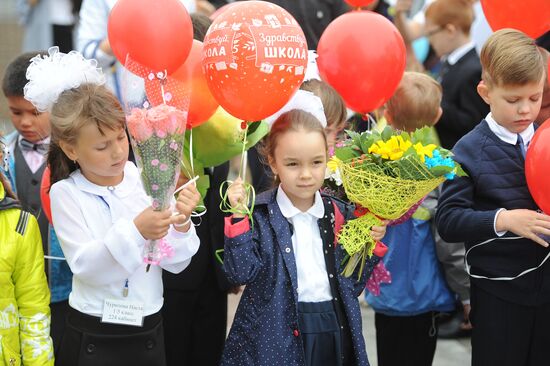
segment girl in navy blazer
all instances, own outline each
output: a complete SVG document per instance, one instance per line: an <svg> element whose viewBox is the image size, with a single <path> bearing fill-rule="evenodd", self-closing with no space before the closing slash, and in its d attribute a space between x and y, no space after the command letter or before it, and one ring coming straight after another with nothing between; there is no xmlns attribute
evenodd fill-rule
<svg viewBox="0 0 550 366"><path fill-rule="evenodd" d="M264 146L264 151L279 188L261 194L256 198L252 226L247 216L236 214L226 219L225 236L224 269L230 281L239 285L246 285L222 357L221 365L324 365L368 365L364 339L362 335L361 314L357 297L363 289L373 267L387 249L380 242L361 276L343 277L341 264L345 254L344 250L334 239L340 226L353 217L353 208L343 202L319 193L325 177L327 154L327 141L320 118L306 111L295 109L282 114L275 122ZM246 202L242 182L239 178L228 190L228 198L233 208L238 209ZM371 228L374 240L380 240L385 232L385 226Z"/></svg>

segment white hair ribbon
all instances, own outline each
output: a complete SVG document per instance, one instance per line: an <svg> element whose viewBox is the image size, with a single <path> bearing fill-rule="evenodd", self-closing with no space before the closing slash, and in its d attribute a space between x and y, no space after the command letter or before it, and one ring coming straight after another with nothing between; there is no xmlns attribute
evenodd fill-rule
<svg viewBox="0 0 550 366"><path fill-rule="evenodd" d="M327 125L326 117L321 99L311 92L303 90L298 90L292 98L277 112L264 120L269 124L270 128L278 117L284 113L295 109L307 112L313 115L321 124L325 129Z"/></svg>
<svg viewBox="0 0 550 366"><path fill-rule="evenodd" d="M63 91L77 87L84 83L102 84L105 83L105 78L101 70L97 65L97 61L93 59L89 60L84 58L82 54L76 51L72 51L67 54L59 52L59 47L50 47L46 56L38 55L31 59L26 73L26 77L29 81L24 88L24 97L33 104L38 111L42 112L47 111L51 111L52 106L56 103L59 96Z"/></svg>

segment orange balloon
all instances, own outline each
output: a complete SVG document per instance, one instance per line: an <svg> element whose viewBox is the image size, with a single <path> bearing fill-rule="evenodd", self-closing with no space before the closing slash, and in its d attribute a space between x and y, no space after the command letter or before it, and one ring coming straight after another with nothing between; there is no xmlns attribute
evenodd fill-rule
<svg viewBox="0 0 550 366"><path fill-rule="evenodd" d="M307 63L307 44L303 31L293 17L284 9L274 4L262 1L245 1L234 5L216 18L210 27L204 41L202 65L210 91L222 107L233 116L248 121L255 121L263 119L273 114L285 105L302 83Z"/></svg>
<svg viewBox="0 0 550 366"><path fill-rule="evenodd" d="M194 39L190 54L185 63L175 72L170 76L175 79L184 82L186 86L190 91L190 102L188 115L187 128L193 128L207 121L216 111L219 106L219 104L211 94L205 77L202 70L202 59L203 43Z"/></svg>
<svg viewBox="0 0 550 366"><path fill-rule="evenodd" d="M191 51L186 61L180 68L163 80L159 79L152 73L145 75L145 88L148 101L151 105L165 104L188 111L187 128L193 128L207 121L216 111L219 105L211 94L207 84L206 79L202 71L202 63L201 65L203 44L199 41L193 40Z"/></svg>
<svg viewBox="0 0 550 366"><path fill-rule="evenodd" d="M546 32L550 30L550 2L547 0L481 0L483 11L486 18L493 31L505 28L513 28L521 31L533 38L537 38Z"/></svg>
<svg viewBox="0 0 550 366"><path fill-rule="evenodd" d="M168 74L178 69L185 61L189 53L193 37L192 21L184 5L178 0L118 0L111 11L108 21L108 38L114 55L125 66L128 57L139 64L157 72L166 70Z"/></svg>
<svg viewBox="0 0 550 366"><path fill-rule="evenodd" d="M50 169L47 165L42 176L40 190L40 197L43 211L45 214L49 222L52 223L51 209L49 193L50 185Z"/></svg>
<svg viewBox="0 0 550 366"><path fill-rule="evenodd" d="M149 104L154 105L165 104L188 111L187 122L187 128L192 128L200 125L208 120L216 111L219 105L212 95L202 71L202 42L193 39L191 51L184 64L171 75L162 80L157 78L153 72L145 76L145 90Z"/></svg>

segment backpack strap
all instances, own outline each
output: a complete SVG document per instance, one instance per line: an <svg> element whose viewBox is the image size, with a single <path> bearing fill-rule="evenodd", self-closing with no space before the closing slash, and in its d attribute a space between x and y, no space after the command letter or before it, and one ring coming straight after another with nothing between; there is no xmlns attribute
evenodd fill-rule
<svg viewBox="0 0 550 366"><path fill-rule="evenodd" d="M19 219L16 226L16 232L23 236L25 234L30 216L31 215L27 212L22 210L21 209Z"/></svg>

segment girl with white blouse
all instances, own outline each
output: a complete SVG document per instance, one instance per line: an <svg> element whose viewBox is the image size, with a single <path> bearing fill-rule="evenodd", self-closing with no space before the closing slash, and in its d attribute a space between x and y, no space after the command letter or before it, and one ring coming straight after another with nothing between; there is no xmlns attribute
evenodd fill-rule
<svg viewBox="0 0 550 366"><path fill-rule="evenodd" d="M199 248L199 239L188 219L199 200L199 194L194 186L190 185L181 191L175 204L176 216L170 210L154 211L141 183L138 170L134 164L127 161L129 146L125 129L125 115L115 96L102 84L104 80L92 61L84 60L80 54L58 55L54 53L46 60L32 60L42 68L58 58L71 57L81 58L73 63L90 63L82 70L67 70L64 74L56 75L59 96L42 82L41 78L33 79L33 73L28 71L27 76L31 80L25 89L25 96L38 107L49 107L41 99L43 94L54 93L48 99L55 101L51 109L52 137L48 161L51 172L50 198L53 223L67 261L73 273L72 291L69 297L70 312L67 318L67 328L56 358L56 365L65 366L110 365L165 366L162 320L160 313L163 301L162 269L175 273L183 271ZM173 256L165 258L147 272L142 253L145 242L163 238L173 249ZM73 65L67 61L60 65Z"/></svg>

